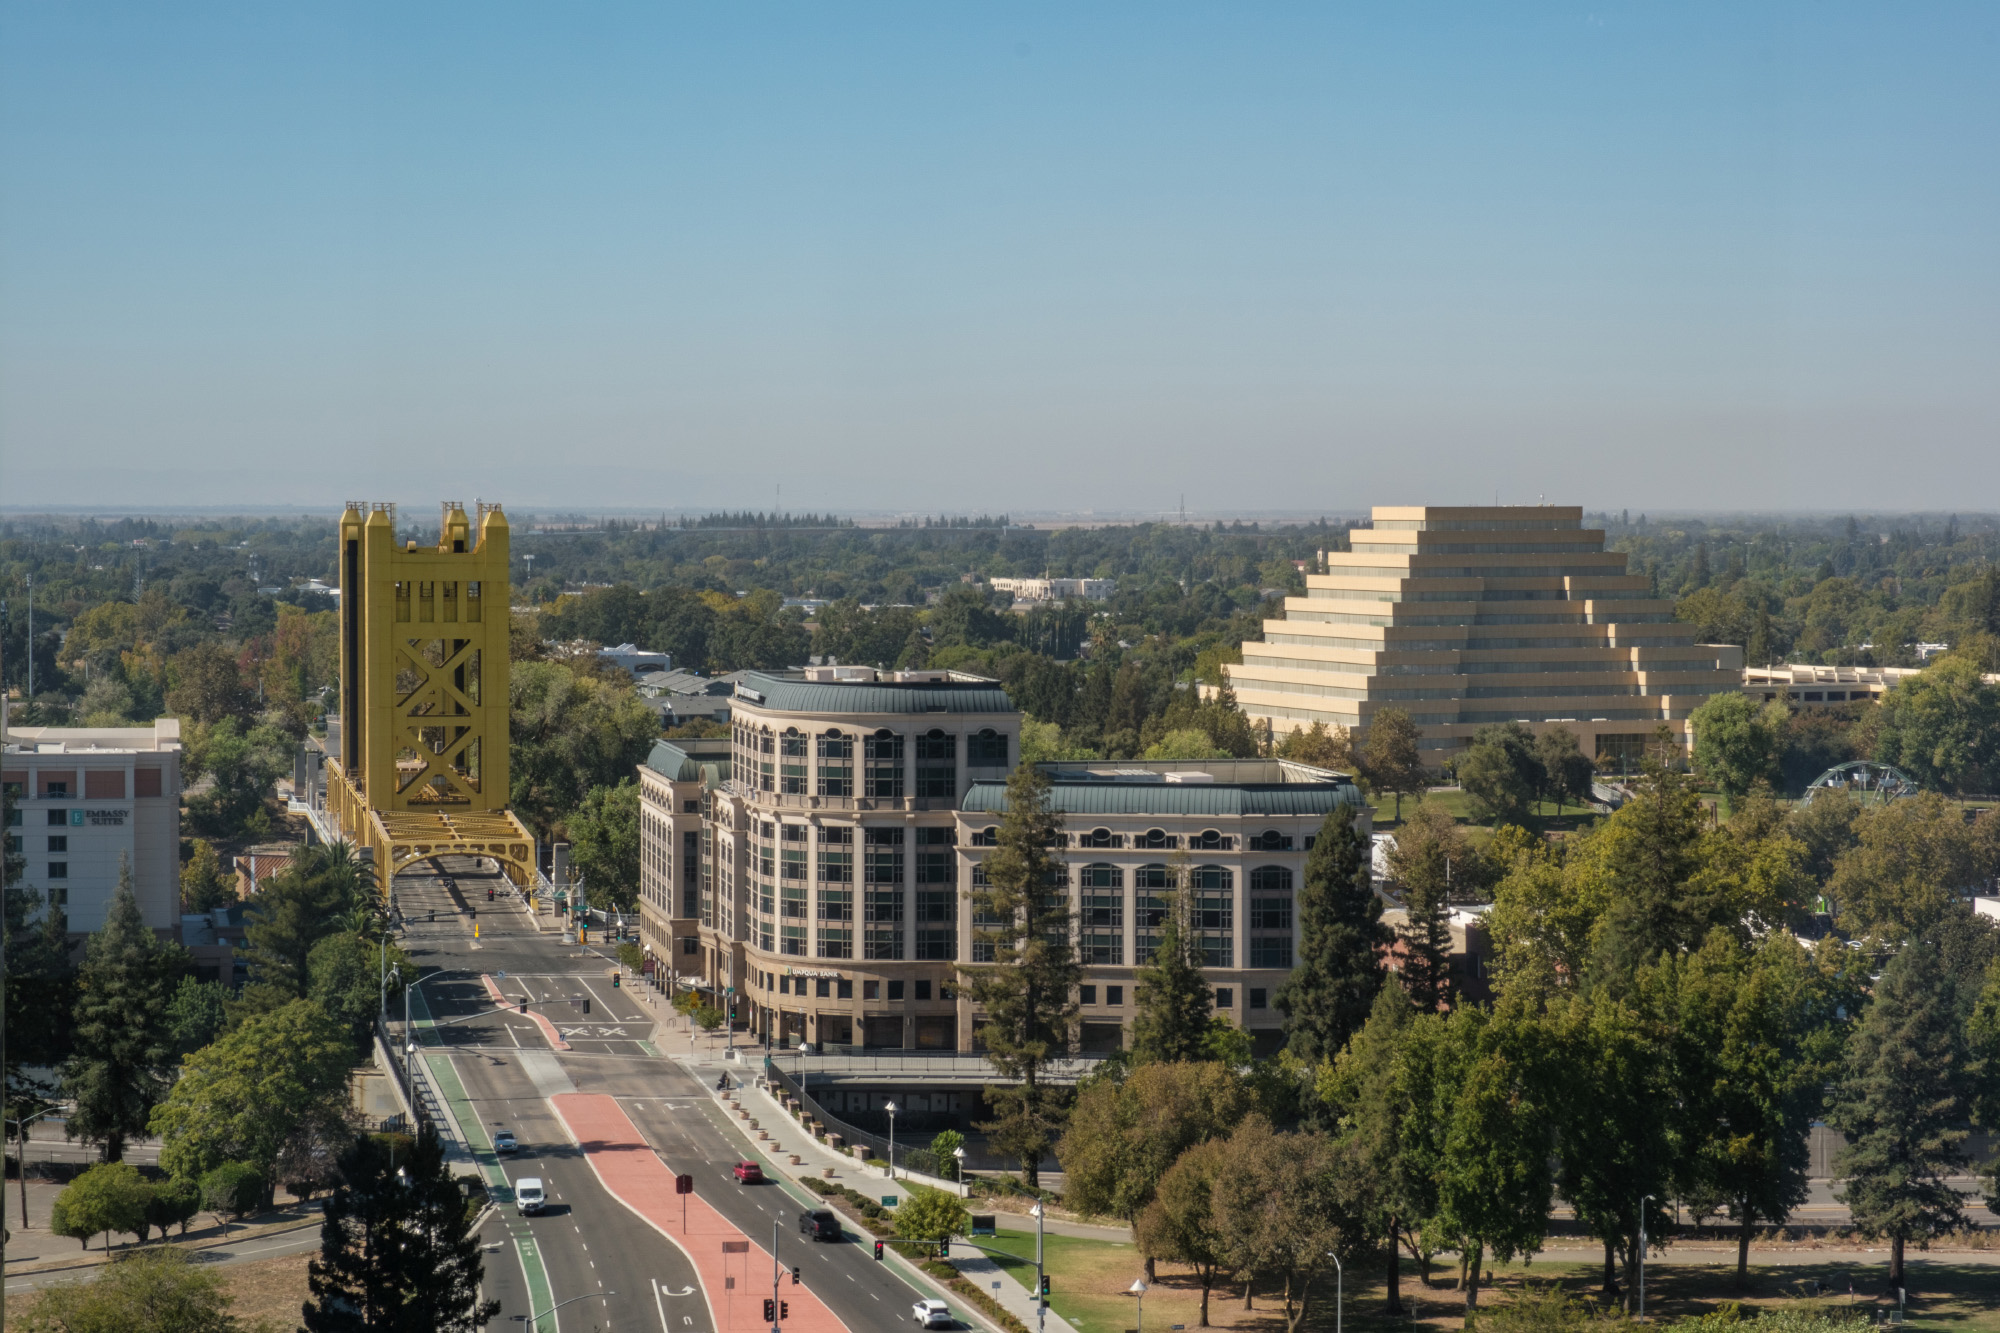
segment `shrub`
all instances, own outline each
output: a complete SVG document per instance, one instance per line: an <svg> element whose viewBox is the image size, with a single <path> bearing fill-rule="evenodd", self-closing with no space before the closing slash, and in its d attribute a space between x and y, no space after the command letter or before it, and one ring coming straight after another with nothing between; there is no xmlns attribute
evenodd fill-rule
<svg viewBox="0 0 2000 1333"><path fill-rule="evenodd" d="M202 1207L202 1193L198 1182L183 1177L153 1184L145 1215L147 1222L165 1237L170 1227L177 1225L181 1235L185 1235L188 1224Z"/></svg>
<svg viewBox="0 0 2000 1333"><path fill-rule="evenodd" d="M257 1210L262 1203L264 1186L261 1174L254 1166L246 1162L226 1162L203 1175L200 1179L202 1206L215 1215L220 1223L225 1213L234 1218L240 1218Z"/></svg>
<svg viewBox="0 0 2000 1333"><path fill-rule="evenodd" d="M50 1288L28 1313L21 1326L29 1333L92 1333L129 1330L194 1329L223 1333L239 1329L240 1323L227 1312L232 1299L224 1290L220 1274L212 1267L195 1263L184 1250L168 1246L137 1251L103 1268L93 1281L61 1284Z"/></svg>
<svg viewBox="0 0 2000 1333"><path fill-rule="evenodd" d="M51 1228L56 1234L78 1239L86 1250L90 1236L103 1233L115 1232L126 1232L143 1241L148 1231L147 1208L153 1197L153 1189L130 1163L99 1163L86 1170L59 1194L53 1206Z"/></svg>

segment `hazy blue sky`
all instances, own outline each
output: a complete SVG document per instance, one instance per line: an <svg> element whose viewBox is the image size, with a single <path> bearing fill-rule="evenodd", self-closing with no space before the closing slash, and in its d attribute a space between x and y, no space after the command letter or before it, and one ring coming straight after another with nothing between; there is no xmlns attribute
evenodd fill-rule
<svg viewBox="0 0 2000 1333"><path fill-rule="evenodd" d="M2000 509L2000 5L1982 4L1017 4L95 3L7 0L0 7L0 504L499 500L532 505L768 505L781 481L787 506L981 509L1309 508L1501 499L1641 507Z"/></svg>

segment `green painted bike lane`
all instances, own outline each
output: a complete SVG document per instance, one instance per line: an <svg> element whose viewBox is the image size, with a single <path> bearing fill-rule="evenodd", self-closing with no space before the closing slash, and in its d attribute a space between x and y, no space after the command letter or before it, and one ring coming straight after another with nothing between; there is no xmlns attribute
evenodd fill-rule
<svg viewBox="0 0 2000 1333"><path fill-rule="evenodd" d="M489 1198L500 1208L513 1205L512 1187L448 1055L435 1056L425 1053L423 1064L487 1186ZM533 1310L549 1311L554 1304L553 1289L533 1235L514 1235L514 1242ZM442 1044L420 987L412 992L412 1017L420 1045L427 1048ZM543 1320L536 1320L529 1333L539 1333ZM553 1325L554 1315L543 1316Z"/></svg>

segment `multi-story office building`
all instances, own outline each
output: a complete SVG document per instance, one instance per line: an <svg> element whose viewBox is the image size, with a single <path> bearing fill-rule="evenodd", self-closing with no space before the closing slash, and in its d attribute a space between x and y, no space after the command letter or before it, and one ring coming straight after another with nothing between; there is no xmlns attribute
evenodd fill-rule
<svg viewBox="0 0 2000 1333"><path fill-rule="evenodd" d="M73 938L102 927L123 866L130 866L134 891L146 924L161 932L173 929L179 921L180 720L164 717L148 727L91 728L9 727L4 735L4 779L12 801L5 835L9 850L25 858L22 883L43 891L65 909Z"/></svg>
<svg viewBox="0 0 2000 1333"><path fill-rule="evenodd" d="M737 688L727 762L662 743L642 771L642 886L652 962L733 1001L739 1026L774 1044L952 1051L975 1050L979 1016L959 985L958 964L983 960L967 895L978 887L1018 752L1020 716L997 683L939 672L892 673L845 667L747 676ZM1063 813L1077 941L1085 967L1081 996L1087 1049L1116 1049L1135 1008L1135 973L1159 932L1167 877L1184 861L1218 1008L1254 1032L1276 1029L1275 990L1296 959L1294 894L1309 844L1329 810L1366 807L1345 776L1278 761L1220 761L1213 763L1051 764L1054 805Z"/></svg>
<svg viewBox="0 0 2000 1333"><path fill-rule="evenodd" d="M1741 688L1741 648L1694 643L1695 627L1675 622L1672 603L1653 594L1647 577L1627 573L1625 554L1605 551L1603 531L1583 528L1581 508L1560 506L1450 508L1377 506L1370 527L1350 529L1349 551L1328 554L1326 573L1308 575L1306 595L1286 599L1284 618L1265 621L1264 642L1243 644L1243 663L1226 668L1240 707L1280 733L1322 722L1363 735L1377 710L1403 708L1419 726L1422 746L1441 762L1488 723L1519 721L1538 731L1557 723L1575 732L1586 755L1635 755L1661 722L1685 738L1687 715L1713 694Z"/></svg>

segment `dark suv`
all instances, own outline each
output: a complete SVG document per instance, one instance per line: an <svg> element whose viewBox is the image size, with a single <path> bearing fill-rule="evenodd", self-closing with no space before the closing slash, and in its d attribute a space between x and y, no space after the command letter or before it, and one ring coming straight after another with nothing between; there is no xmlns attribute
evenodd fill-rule
<svg viewBox="0 0 2000 1333"><path fill-rule="evenodd" d="M800 1218L800 1231L816 1241L823 1240L837 1241L841 1239L841 1227L834 1213L828 1210L821 1209L804 1212Z"/></svg>

